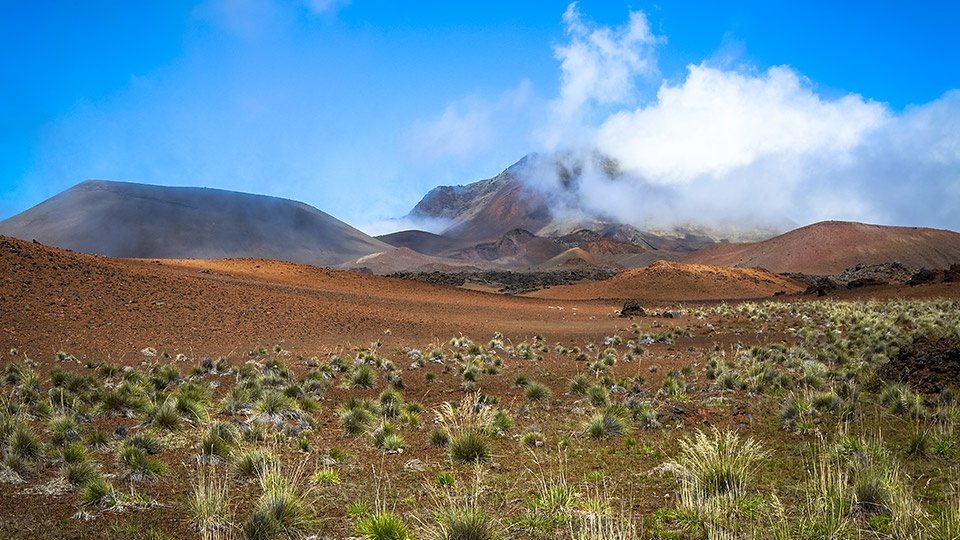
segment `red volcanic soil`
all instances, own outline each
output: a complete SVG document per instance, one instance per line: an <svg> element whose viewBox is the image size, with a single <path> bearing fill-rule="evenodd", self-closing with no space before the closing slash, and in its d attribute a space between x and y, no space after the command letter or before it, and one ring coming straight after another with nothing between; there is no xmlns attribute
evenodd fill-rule
<svg viewBox="0 0 960 540"><path fill-rule="evenodd" d="M666 301L675 300L707 300L763 298L781 294L793 294L802 292L808 287L804 283L760 269L736 269L662 261L657 261L647 267L623 271L609 280L593 283L554 287L526 295L533 297L573 300L602 299L637 299Z"/></svg>
<svg viewBox="0 0 960 540"><path fill-rule="evenodd" d="M925 228L883 226L849 222L828 221L807 226L761 242L734 244L718 244L690 254L681 261L691 263L766 269L776 273L789 272L823 275L834 275L861 264L867 265L898 262L910 269L930 268L948 268L951 264L960 262L960 234L951 231Z"/></svg>
<svg viewBox="0 0 960 540"><path fill-rule="evenodd" d="M606 282L541 291L534 297L513 297L274 261L251 259L197 260L126 260L84 255L0 236L0 370L25 357L32 358L46 381L54 367L91 376L98 361L118 368L132 366L142 373L169 359L141 354L147 346L172 356L182 352L189 359L175 364L182 373L200 364L200 358L224 356L234 367L246 363L253 348L279 346L286 363L302 377L312 356L328 359L334 351L349 359L362 348L374 348L404 371L405 395L421 403L426 411L463 396L458 376L431 362L417 371L410 369L405 347L425 349L463 335L483 343L499 331L508 345L543 336L543 359L506 358L499 374L484 376L478 387L511 408L519 433L526 424L561 425L552 419L580 404L565 392L571 377L586 368L584 363L553 351L553 343L584 345L604 342L606 336L630 335L632 323L645 333L687 327L694 333L676 344L650 344L641 363L650 388L657 388L667 373L704 360L703 351L714 347L750 346L785 334L760 334L752 321L726 323L719 315L707 320L646 318L635 323L612 315L622 304L613 298L664 299L646 304L661 308L680 300L758 297L799 290L802 286L769 272L666 263L624 272ZM189 538L198 536L185 515L184 501L196 483L196 444L203 426L186 428L190 440L163 450L160 457L171 468L167 477L134 485L118 475L111 481L157 501L155 505L123 512L94 509L97 518L88 522L74 517L82 506L76 493L46 494L40 491L60 477L60 466L53 458L37 465L35 477L24 484L0 484L0 539ZM347 503L369 495L370 463L407 492L421 494L426 473L406 473L403 466L411 456L446 466L445 451L429 444L430 424L406 431L411 454L387 456L362 439L345 439L332 413L345 397L374 396L381 389L359 390L334 387L324 399L310 443L315 451L346 446L358 464L343 466L344 483L324 493L325 527L341 538L351 535L353 527L343 519ZM694 426L742 423L745 409L685 404L684 423ZM542 406L530 407L512 381L522 374L550 386L555 398ZM596 448L616 471L638 467L635 455L622 453L617 442ZM526 473L529 465L500 449L497 473L514 478ZM909 288L914 296L960 296L960 283ZM137 419L97 416L91 426L110 434L118 424L137 432ZM237 508L250 509L258 488L233 482ZM118 474L114 449L96 455L105 473ZM216 401L233 385L233 374L207 374L218 383ZM620 377L640 374L641 362L617 364ZM401 508L409 512L430 503L419 495ZM903 289L872 289L879 297L901 296ZM35 420L33 429L45 439L51 438L43 421ZM57 350L76 356L78 361L56 361ZM317 455L292 452L295 459L317 460ZM768 407L751 397L742 407ZM770 428L758 423L752 436L763 435ZM164 536L148 536L144 531L162 531ZM647 369L652 362L662 369Z"/></svg>
<svg viewBox="0 0 960 540"><path fill-rule="evenodd" d="M195 260L124 260L79 254L0 236L0 351L15 348L34 358L45 358L60 350L82 357L118 360L148 347L197 357L247 351L258 346L284 343L285 347L318 351L328 347L366 345L382 336L385 330L423 340L446 339L457 334L488 335L495 331L524 335L563 325L563 316L549 309L546 301L479 293L421 283L275 261L251 259ZM606 303L581 307L588 316L609 314L615 307ZM574 334L592 331L589 324L575 329Z"/></svg>

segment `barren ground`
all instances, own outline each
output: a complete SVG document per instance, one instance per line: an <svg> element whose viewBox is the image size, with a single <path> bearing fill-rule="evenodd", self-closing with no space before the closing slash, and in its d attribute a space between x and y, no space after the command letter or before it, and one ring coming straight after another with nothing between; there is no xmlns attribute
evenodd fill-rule
<svg viewBox="0 0 960 540"><path fill-rule="evenodd" d="M403 455L385 455L359 440L344 438L333 413L340 400L353 395L376 397L385 386L381 378L373 390L352 390L335 385L323 399L309 453L291 454L311 464L333 447L345 448L354 458L342 471L343 484L324 493L325 531L339 538L352 532L344 512L347 503L371 492L371 475L384 478L381 486L398 512L414 514L432 501L420 486L437 471L450 468L443 450L430 447L431 410L444 401L459 401L461 379L436 364L412 370L405 350L447 346L450 339L464 335L484 345L499 331L508 346L543 338L547 350L539 361L507 358L498 375L482 376L475 389L498 398L514 419L512 434L496 444L491 483L495 489L522 491L534 488L511 484L536 465L515 440L529 426L539 425L553 444L572 429L554 418L560 412L582 420L583 398L566 394L569 378L585 371L585 362L554 352L554 345L603 347L606 337L687 329L691 335L675 342L650 344L637 362L616 364L616 378L643 376L650 389L657 389L667 374L693 364L702 367L708 352L790 340L784 329L792 323L729 321L717 316L625 320L616 316L625 299L637 299L651 310L686 310L786 291L779 301L815 301L795 294L802 288L771 274L757 275L745 282L738 278L703 275L682 278L711 281L697 291L671 284L669 264L657 267L656 280L645 284L640 270L607 283L542 291L530 297L514 297L263 260L119 260L77 254L9 239L0 239L0 370L15 361L30 357L44 376L56 367L81 374L97 375L88 365L130 366L145 371L182 353L179 369L185 374L203 358L225 358L235 367L251 359L248 353L261 346L303 376L313 356L323 362L335 352L350 360L362 349L376 351L403 371L405 399L423 404L424 426L404 432L409 447ZM0 484L0 538L196 538L181 505L194 484L196 447L192 441L161 453L171 473L153 482L131 483L117 477L116 484L150 496L156 505L120 513L102 512L91 522L74 518L82 504L71 490L44 495L42 487L59 476L58 465L38 466L35 477L25 484ZM570 475L583 475L603 467L620 488L633 484L636 510L642 514L657 510L673 490L672 480L645 475L676 445L669 431L635 431L640 450L628 451L616 440L597 442L571 456ZM779 437L786 448L810 442L804 436L782 432L756 419L780 407L766 398L741 398L734 407L711 407L695 402L669 409L663 423L679 426L732 426L754 437ZM960 283L872 289L846 293L843 299L960 298ZM552 390L552 399L531 404L513 383L519 374L544 383ZM96 418L83 430L99 428L111 433L118 423L137 429L130 418ZM237 507L248 508L255 497L253 486L239 487ZM112 451L98 457L106 473L116 472ZM402 467L413 457L425 463L425 472L410 472ZM220 375L215 401L231 386L232 378ZM73 356L76 360L57 361L58 350ZM505 508L523 507L520 500L505 500ZM154 347L159 356L145 356L141 350ZM188 437L199 437L200 428L187 428Z"/></svg>

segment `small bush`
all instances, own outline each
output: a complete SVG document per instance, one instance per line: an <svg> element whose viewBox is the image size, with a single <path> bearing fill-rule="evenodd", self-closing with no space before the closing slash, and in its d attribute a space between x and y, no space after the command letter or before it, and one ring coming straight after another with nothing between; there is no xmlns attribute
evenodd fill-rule
<svg viewBox="0 0 960 540"><path fill-rule="evenodd" d="M340 476L337 470L330 468L324 468L316 471L311 479L315 483L319 485L335 485L341 482Z"/></svg>
<svg viewBox="0 0 960 540"><path fill-rule="evenodd" d="M480 509L473 507L444 508L438 513L436 526L429 534L430 540L495 540L500 538L499 528L494 520Z"/></svg>
<svg viewBox="0 0 960 540"><path fill-rule="evenodd" d="M443 430L436 430L431 433L430 441L432 446L441 448L446 447L450 444L450 435L447 431Z"/></svg>
<svg viewBox="0 0 960 540"><path fill-rule="evenodd" d="M104 505L117 497L117 493L113 485L106 479L102 476L97 475L83 486L80 493L80 497L83 502L88 505Z"/></svg>
<svg viewBox="0 0 960 540"><path fill-rule="evenodd" d="M727 494L742 494L750 480L757 462L767 456L760 445L751 439L741 440L736 433L729 431L720 432L715 427L710 435L698 430L689 438L684 438L679 441L681 452L680 463L686 471L684 478L686 488L692 489L699 499Z"/></svg>
<svg viewBox="0 0 960 540"><path fill-rule="evenodd" d="M356 531L363 536L372 540L406 540L411 538L408 527L402 519L394 514L389 512L379 512L369 515L361 519L356 526Z"/></svg>
<svg viewBox="0 0 960 540"><path fill-rule="evenodd" d="M372 425L376 418L375 414L367 408L359 407L354 408L339 409L339 422L344 431L347 436L355 437L366 433Z"/></svg>
<svg viewBox="0 0 960 540"><path fill-rule="evenodd" d="M66 482L75 487L83 487L90 483L96 479L101 477L99 470L94 464L88 461L82 461L78 462L66 463L63 467L61 472L63 477Z"/></svg>
<svg viewBox="0 0 960 540"><path fill-rule="evenodd" d="M595 439L623 436L627 430L627 420L617 411L604 410L595 414L584 424L584 431L590 438Z"/></svg>
<svg viewBox="0 0 960 540"><path fill-rule="evenodd" d="M528 400L533 401L540 401L549 399L553 396L551 390L545 385L539 382L531 381L526 388L525 395Z"/></svg>
<svg viewBox="0 0 960 540"><path fill-rule="evenodd" d="M491 452L490 443L485 436L476 432L468 431L452 438L449 447L450 456L453 462L458 464L477 463L485 463L489 460Z"/></svg>

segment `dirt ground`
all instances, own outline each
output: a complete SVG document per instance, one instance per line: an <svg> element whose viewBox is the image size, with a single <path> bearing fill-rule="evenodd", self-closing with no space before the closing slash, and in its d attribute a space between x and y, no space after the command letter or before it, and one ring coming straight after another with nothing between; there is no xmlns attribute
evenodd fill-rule
<svg viewBox="0 0 960 540"><path fill-rule="evenodd" d="M99 362L146 369L170 356L184 355L184 371L202 358L226 358L236 366L248 360L248 352L260 347L283 349L287 362L302 375L307 359L339 352L351 357L358 349L374 347L404 369L410 363L403 351L409 348L427 349L463 335L483 344L499 331L511 345L541 337L550 348L555 344L602 346L607 336L628 336L634 323L642 331L668 331L676 327L692 328L694 335L675 344L651 344L643 361L618 367L624 377L642 372L655 387L666 373L702 359L702 351L769 342L782 337L763 324L733 327L712 319L646 317L630 321L616 316L626 298L639 300L649 311L687 309L719 301L666 288L662 266L656 286L632 283L624 297L577 301L569 288L563 288L563 299L551 298L549 290L537 293L537 297L515 297L264 260L119 260L78 254L0 237L0 368L25 357L35 360L42 374L56 367L87 374L86 364ZM190 490L194 450L184 447L161 456L172 468L164 479L135 486L155 501L154 507L117 514L105 513L90 523L76 517L79 507L76 495L52 485L60 469L46 466L30 484L0 484L0 536L11 538L151 538L148 531L161 531L170 538L197 538L179 509ZM545 354L541 362L506 362L500 375L483 380L483 391L515 404L525 426L548 421L552 407L572 406L573 398L564 395L568 379L584 366L555 354ZM462 395L453 377L429 364L423 371L406 374L408 399L418 399L427 409ZM847 291L841 298L909 298L960 297L960 283ZM524 410L522 391L512 386L519 373L546 383L557 401L536 411ZM751 422L752 413L734 408L723 412L723 419L693 408L682 413L691 424ZM325 406L316 438L318 448L344 443L329 407ZM408 435L419 459L442 461L442 451L430 448L427 429ZM95 419L93 425L111 433L118 423L133 428L131 420ZM328 399L333 403L350 392L334 387ZM406 459L398 458L382 466L400 471ZM815 299L790 293L776 298L783 301ZM744 295L715 289L717 300ZM501 456L501 468L521 467L506 456ZM433 372L438 379L428 385L422 373ZM141 351L149 346L161 356L145 356ZM58 351L75 359L57 360ZM349 500L350 492L334 498Z"/></svg>

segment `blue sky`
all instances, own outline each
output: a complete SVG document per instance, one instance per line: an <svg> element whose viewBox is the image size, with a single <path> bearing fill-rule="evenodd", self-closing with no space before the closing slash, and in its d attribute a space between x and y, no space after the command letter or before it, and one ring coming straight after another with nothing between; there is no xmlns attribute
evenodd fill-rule
<svg viewBox="0 0 960 540"><path fill-rule="evenodd" d="M299 199L374 234L398 225L382 221L404 215L432 186L461 184L493 176L529 152L599 149L618 158L638 181L616 185L586 182L578 198L584 206L643 223L710 214L724 222L745 214L761 222L782 216L799 225L826 218L960 229L960 79L960 2L856 2L683 1L623 3L600 1L442 3L351 0L65 1L5 1L0 35L0 220L22 211L88 178L229 189Z"/></svg>

